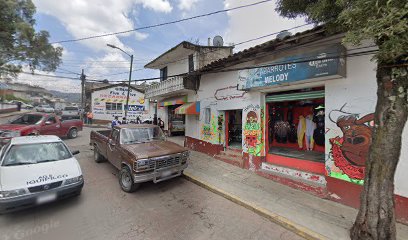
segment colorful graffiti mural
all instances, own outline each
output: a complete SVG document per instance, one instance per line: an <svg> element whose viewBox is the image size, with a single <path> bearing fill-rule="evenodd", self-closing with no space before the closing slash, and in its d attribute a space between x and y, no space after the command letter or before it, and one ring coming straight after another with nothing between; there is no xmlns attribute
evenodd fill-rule
<svg viewBox="0 0 408 240"><path fill-rule="evenodd" d="M220 120L221 122L221 126L223 125L224 117L221 113L217 117L215 114L211 114L210 124L202 124L201 129L201 140L207 141L211 143L218 144L222 143L224 137L222 133L223 133L223 128L221 127L220 129Z"/></svg>
<svg viewBox="0 0 408 240"><path fill-rule="evenodd" d="M332 161L333 164L329 164L327 168L328 176L334 177L359 184L363 184L365 173L365 163L368 156L369 148L371 144L371 140L374 123L374 114L368 114L361 117L357 114L349 113L342 110L344 106L338 110L331 111L329 115L329 119L336 124L341 131L343 136L336 136L329 139L329 141L331 148L328 161ZM335 112L342 114L334 122L331 116Z"/></svg>
<svg viewBox="0 0 408 240"><path fill-rule="evenodd" d="M243 136L243 143L244 151L254 156L264 156L264 149L263 128L264 118L263 109L258 105L250 105L244 109L244 115Z"/></svg>

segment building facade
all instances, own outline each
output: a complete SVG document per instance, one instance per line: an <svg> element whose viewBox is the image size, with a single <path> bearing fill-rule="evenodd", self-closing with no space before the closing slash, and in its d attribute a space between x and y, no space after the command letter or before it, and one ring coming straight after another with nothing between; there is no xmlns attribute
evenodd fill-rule
<svg viewBox="0 0 408 240"><path fill-rule="evenodd" d="M174 133L181 134L185 134L186 126L192 117L194 120L199 111L189 111L182 113L176 110L184 105L190 109L195 109L200 107L195 104L195 92L198 90L200 83L199 77L187 74L199 70L209 63L228 56L232 54L232 47L214 46L203 46L184 41L161 55L149 63L145 67L147 68L160 70L160 82L146 89L146 98L156 101L158 106L157 115L164 123L164 129L171 135Z"/></svg>
<svg viewBox="0 0 408 240"><path fill-rule="evenodd" d="M260 175L301 190L357 208L364 180L365 164L368 154L374 124L373 117L376 101L376 64L372 59L376 46L369 42L361 46L349 46L341 44L342 34L328 34L323 28L319 27L311 30L281 39L276 39L237 53L206 65L192 75L199 75L200 83L199 88L188 96L188 102L200 103L199 115L187 115L185 145L193 150L200 151L221 160L255 172ZM408 223L408 188L407 177L404 173L408 166L408 130L405 126L400 160L395 177L395 195L398 220Z"/></svg>
<svg viewBox="0 0 408 240"><path fill-rule="evenodd" d="M120 120L125 116L125 112L128 89L127 84L115 84L113 85L109 85L102 87L93 89L91 93L91 108L90 108L94 115L94 123L106 123L112 121L117 115ZM127 121L135 121L138 116L142 120L151 118L152 110L153 107L145 97L144 93L137 89L138 88L131 87L129 97L129 105L127 115Z"/></svg>

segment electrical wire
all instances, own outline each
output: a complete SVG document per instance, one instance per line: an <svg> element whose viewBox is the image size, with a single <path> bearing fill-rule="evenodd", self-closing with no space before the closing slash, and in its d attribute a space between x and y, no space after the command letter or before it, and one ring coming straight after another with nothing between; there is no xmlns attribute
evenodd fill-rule
<svg viewBox="0 0 408 240"><path fill-rule="evenodd" d="M116 32L97 35L80 38L74 39L64 40L53 42L51 42L51 44L62 43L74 42L103 37L123 34L136 31L154 28L169 25L186 21L195 19L209 16L221 13L228 12L240 9L258 5L269 2L272 2L272 0L265 0L257 2L227 9L220 10L204 14L198 15L192 17L184 18L172 21L157 24L146 26L141 27L128 30Z"/></svg>

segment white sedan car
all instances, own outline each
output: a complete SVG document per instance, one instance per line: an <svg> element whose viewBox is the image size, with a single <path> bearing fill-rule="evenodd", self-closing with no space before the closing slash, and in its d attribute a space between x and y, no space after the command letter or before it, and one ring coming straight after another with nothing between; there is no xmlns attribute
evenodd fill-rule
<svg viewBox="0 0 408 240"><path fill-rule="evenodd" d="M54 113L55 110L49 105L40 105L36 107L36 110L39 112L50 113Z"/></svg>
<svg viewBox="0 0 408 240"><path fill-rule="evenodd" d="M62 140L56 136L25 136L12 138L11 141L0 150L0 213L6 213L38 205L73 196L77 196L81 193L84 183L80 166L78 162L73 155L78 154L79 150L71 153L68 148Z"/></svg>

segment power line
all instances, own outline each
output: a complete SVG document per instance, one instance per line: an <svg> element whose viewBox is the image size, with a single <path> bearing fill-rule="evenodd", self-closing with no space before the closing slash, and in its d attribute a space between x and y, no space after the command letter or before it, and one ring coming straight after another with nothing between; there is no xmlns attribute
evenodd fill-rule
<svg viewBox="0 0 408 240"><path fill-rule="evenodd" d="M244 70L253 69L257 68L270 67L286 64L302 63L312 61L324 60L337 58L348 57L354 57L358 56L371 55L379 51L377 50L368 50L368 51L346 54L341 54L336 56L332 56L325 58L297 58L300 60L294 61L278 62L271 64L253 66L247 67L235 68L231 68L220 70L201 72L207 74L212 73L216 73L227 72ZM159 80L161 78L159 77L153 77L155 78L149 78L131 80L134 82L145 81ZM168 76L167 77L167 78L184 76L188 74L186 73L182 73L184 74L179 74ZM351 49L348 50L354 50L373 47L375 46L368 46L364 47ZM111 82L119 82L117 83L128 82L126 81L108 81ZM200 74L200 71L196 73Z"/></svg>
<svg viewBox="0 0 408 240"><path fill-rule="evenodd" d="M182 22L190 20L209 16L221 13L232 11L257 5L273 1L271 0L264 0L257 2L253 3L236 7L216 11L191 17L181 19L163 23L146 26L128 30L110 33L91 36L81 38L51 42L51 44L62 43L74 42L91 39L104 37L109 36L122 34L126 33L158 27Z"/></svg>

